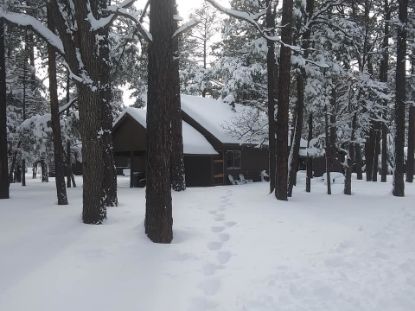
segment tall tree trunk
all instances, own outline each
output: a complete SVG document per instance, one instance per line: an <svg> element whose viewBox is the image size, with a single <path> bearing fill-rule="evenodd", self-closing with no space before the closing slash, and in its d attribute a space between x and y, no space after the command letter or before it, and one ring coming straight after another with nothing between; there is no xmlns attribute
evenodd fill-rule
<svg viewBox="0 0 415 311"><path fill-rule="evenodd" d="M326 174L327 190L327 194L331 195L331 181L330 170L330 166L332 162L332 158L331 153L332 153L330 133L330 127L329 123L328 108L326 104L325 109L325 140L326 148L325 152L326 166Z"/></svg>
<svg viewBox="0 0 415 311"><path fill-rule="evenodd" d="M81 126L82 146L83 179L84 183L83 188L83 222L87 224L101 224L106 217L106 208L104 202L105 195L104 172L104 141L102 133L102 118L104 107L103 98L99 92L92 91L90 87L82 84L78 84L79 105Z"/></svg>
<svg viewBox="0 0 415 311"><path fill-rule="evenodd" d="M354 145L355 153L355 157L356 159L355 164L356 168L357 180L363 180L362 163L362 153L361 146L359 143L355 143Z"/></svg>
<svg viewBox="0 0 415 311"><path fill-rule="evenodd" d="M41 175L42 175L41 179L42 183L45 182L49 182L49 178L48 167L45 158L42 158L40 162L41 164Z"/></svg>
<svg viewBox="0 0 415 311"><path fill-rule="evenodd" d="M111 103L111 90L109 87L104 93L105 99L103 107L103 125L104 131L103 138L104 148L103 152L104 166L104 202L105 206L110 207L118 206L117 185L117 175L113 152L112 131L112 127L113 121Z"/></svg>
<svg viewBox="0 0 415 311"><path fill-rule="evenodd" d="M9 172L9 182L11 183L15 183L14 178L13 176L15 171L17 159L18 154L18 150L19 150L21 145L21 141L19 141L17 145L15 150L13 152L12 160Z"/></svg>
<svg viewBox="0 0 415 311"><path fill-rule="evenodd" d="M15 182L21 183L20 182L22 181L21 177L22 179L22 174L21 165L18 164L16 167L14 174L14 178Z"/></svg>
<svg viewBox="0 0 415 311"><path fill-rule="evenodd" d="M407 161L406 168L407 172L406 177L406 181L412 183L414 178L414 167L415 137L415 105L413 102L409 109L409 119L408 138L408 142ZM411 70L412 78L413 82L415 75L415 46L412 50ZM415 100L414 94L415 95L414 85L412 85L412 101Z"/></svg>
<svg viewBox="0 0 415 311"><path fill-rule="evenodd" d="M407 161L406 166L406 181L411 183L413 182L414 168L414 155L415 133L415 106L412 104L409 109L409 118L408 139Z"/></svg>
<svg viewBox="0 0 415 311"><path fill-rule="evenodd" d="M278 200L287 200L288 180L288 134L289 112L290 75L291 61L291 50L289 46L292 42L292 22L293 0L283 0L282 17L281 26L282 24L281 36L281 40L283 43L280 50L280 60L278 86L278 102L277 125L276 164L276 188L275 195Z"/></svg>
<svg viewBox="0 0 415 311"><path fill-rule="evenodd" d="M269 165L270 187L270 194L274 191L275 187L276 169L276 132L275 113L275 109L277 94L277 61L275 55L275 43L271 40L267 40L268 51L267 54L267 72L268 86L267 84L268 92L268 129L269 151ZM270 31L271 36L275 33L275 15L270 0L267 0L266 26Z"/></svg>
<svg viewBox="0 0 415 311"><path fill-rule="evenodd" d="M66 170L67 177L66 175L67 183L67 188L71 188L72 184L71 183L72 165L71 160L71 148L70 141L67 141L66 151L66 155L67 171ZM70 100L70 73L68 69L67 72L66 91L66 103L69 104ZM69 109L68 107L67 113L69 114Z"/></svg>
<svg viewBox="0 0 415 311"><path fill-rule="evenodd" d="M104 180L103 179L104 186L104 206L111 207L118 206L117 183L117 174L114 157L112 135L113 120L112 107L112 95L111 80L109 74L110 70L109 61L110 63L110 53L108 33L108 29L104 29L99 32L101 37L100 44L99 55L101 58L102 64L101 69L101 73L108 75L99 77L100 81L108 86L102 90L103 101L102 118L103 140ZM100 0L101 4L101 9L105 10L108 0Z"/></svg>
<svg viewBox="0 0 415 311"><path fill-rule="evenodd" d="M380 147L380 143L381 127L382 125L378 122L375 123L374 143L374 149L373 162L372 177L372 181L377 182L378 178L379 161Z"/></svg>
<svg viewBox="0 0 415 311"><path fill-rule="evenodd" d="M384 0L384 36L382 44L383 55L380 66L380 81L386 83L388 80L389 54L389 39L390 35L389 28L389 23L391 19L391 11L389 7L389 0ZM386 113L384 113L385 120L381 126L381 139L382 143L381 152L381 182L387 182L388 166L388 157L387 146L388 148L387 140L388 128L386 124ZM388 104L385 100L384 104L387 109Z"/></svg>
<svg viewBox="0 0 415 311"><path fill-rule="evenodd" d="M373 159L374 155L373 150L374 152L374 133L373 124L372 124L364 146L366 165L366 181L372 181L373 163Z"/></svg>
<svg viewBox="0 0 415 311"><path fill-rule="evenodd" d="M170 169L170 130L171 120L170 115L172 98L169 89L172 85L170 80L173 63L173 44L172 36L175 28L173 19L174 11L174 3L169 0L150 0L150 30L153 39L149 44L148 52L149 56L148 63L148 95L147 118L147 136L152 138L147 140L146 191L146 206L145 229L147 235L155 243L170 243L173 238L173 227Z"/></svg>
<svg viewBox="0 0 415 311"><path fill-rule="evenodd" d="M306 192L311 192L311 180L313 177L313 171L312 166L313 162L313 158L310 155L308 150L307 153L307 168L306 187ZM309 129L308 136L307 149L311 148L310 147L310 143L313 137L313 115L311 112L309 116L308 127L308 131Z"/></svg>
<svg viewBox="0 0 415 311"><path fill-rule="evenodd" d="M7 124L7 116L6 109L7 103L6 98L7 94L6 87L6 73L5 50L5 32L4 21L0 19L0 199L9 199L9 187L8 164L8 159Z"/></svg>
<svg viewBox="0 0 415 311"><path fill-rule="evenodd" d="M299 155L302 133L304 118L304 98L306 79L307 79L306 72L303 66L297 76L297 101L296 114L294 136L290 152L289 173L288 196L291 197L294 184L295 184L297 174L297 170L299 165ZM307 59L309 53L308 51L311 33L310 26L304 33L302 39L302 48L304 51L304 58ZM314 10L314 0L306 0L306 17L305 22L306 24L313 14Z"/></svg>
<svg viewBox="0 0 415 311"><path fill-rule="evenodd" d="M346 154L345 157L345 159L343 164L345 171L344 195L351 195L352 186L351 182L352 172L352 162L350 156L350 154Z"/></svg>
<svg viewBox="0 0 415 311"><path fill-rule="evenodd" d="M353 168L356 164L356 149L355 144L356 146L355 139L356 139L355 134L357 126L357 113L354 113L351 126L351 134L349 146L348 155L346 155L345 170L346 168L344 194L351 195L352 185L352 176Z"/></svg>
<svg viewBox="0 0 415 311"><path fill-rule="evenodd" d="M70 141L67 141L66 152L66 157L67 171L66 169L67 188L71 188L72 186L71 179L72 171L71 152L71 146Z"/></svg>
<svg viewBox="0 0 415 311"><path fill-rule="evenodd" d="M62 140L59 113L59 104L57 88L56 63L56 55L54 49L50 46L48 46L48 63L49 85L51 116L52 133L53 137L54 153L55 175L55 181L58 201L58 205L67 205L68 201L65 182L65 177L64 162ZM51 10L47 9L48 21L48 26L51 31L54 32L55 28L53 19L51 15Z"/></svg>
<svg viewBox="0 0 415 311"><path fill-rule="evenodd" d="M23 123L26 119L26 100L27 78L27 71L28 41L27 30L25 30L25 45L23 61L23 79L22 83L23 88L22 101L22 121ZM21 180L22 186L26 186L26 180L25 176L26 170L26 164L23 152L20 154L22 155L21 164Z"/></svg>
<svg viewBox="0 0 415 311"><path fill-rule="evenodd" d="M171 97L171 151L171 180L172 188L176 191L184 191L186 188L185 173L183 149L182 122L180 87L179 62L179 43L177 35L172 41L173 55L173 63L171 69L171 83L169 90L172 92ZM172 0L176 16L178 14L175 0ZM174 23L175 31L178 28L176 20Z"/></svg>
<svg viewBox="0 0 415 311"><path fill-rule="evenodd" d="M395 135L395 166L393 188L393 196L405 196L404 169L404 155L405 133L405 112L406 90L406 62L405 58L406 54L407 20L408 13L407 8L408 4L408 0L399 0L399 15L400 25L398 26L397 47L396 72L396 92L395 115L396 132Z"/></svg>
<svg viewBox="0 0 415 311"><path fill-rule="evenodd" d="M74 74L85 78L76 80L79 107L80 127L82 142L83 176L83 208L82 219L85 224L101 224L106 217L106 202L109 192L109 183L112 166L107 146L111 143L107 139L110 132L108 122L104 117L110 110L108 106L111 100L110 69L110 61L108 57L108 27L102 28L96 31L91 30L90 13L96 18L107 18L106 11L108 0L91 0L87 2L82 0L74 0L74 15L77 26L73 33L68 35L64 17L62 17L58 4L54 1L48 2L53 5L54 16L59 20L55 23L64 46L66 60Z"/></svg>

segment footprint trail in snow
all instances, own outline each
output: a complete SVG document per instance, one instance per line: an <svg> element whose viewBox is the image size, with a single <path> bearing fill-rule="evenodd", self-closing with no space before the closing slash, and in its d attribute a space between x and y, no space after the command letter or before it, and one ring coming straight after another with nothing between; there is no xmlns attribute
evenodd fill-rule
<svg viewBox="0 0 415 311"><path fill-rule="evenodd" d="M227 219L226 214L227 209L234 207L231 201L233 192L232 190L226 190L224 194L219 199L219 205L215 208L209 211L212 221L212 225L210 229L213 238L206 246L209 251L212 255L213 260L204 264L202 269L203 273L203 280L198 284L198 288L201 292L201 296L193 299L189 311L194 311L213 310L219 308L218 304L214 302L214 297L220 290L221 284L221 280L219 273L225 269L232 256L231 252L226 250L226 243L232 238L230 233L228 231L237 223Z"/></svg>

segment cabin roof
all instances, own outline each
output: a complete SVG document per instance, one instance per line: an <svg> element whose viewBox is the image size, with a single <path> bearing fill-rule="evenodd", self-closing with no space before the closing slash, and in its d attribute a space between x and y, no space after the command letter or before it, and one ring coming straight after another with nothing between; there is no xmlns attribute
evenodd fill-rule
<svg viewBox="0 0 415 311"><path fill-rule="evenodd" d="M183 151L185 154L202 155L217 155L218 153L202 134L195 129L184 121L182 121L183 131ZM132 118L144 128L146 128L146 109L142 108L141 109L129 107L123 111L114 123L114 127L118 127L119 122L120 124L127 114Z"/></svg>
<svg viewBox="0 0 415 311"><path fill-rule="evenodd" d="M252 112L257 109L245 106L235 103L234 108L220 100L209 98L205 98L187 95L181 95L181 107L183 112L184 112L193 119L214 136L223 144L243 144L248 142L244 141L239 138L234 136L230 133L229 128L235 127L235 122L244 114Z"/></svg>

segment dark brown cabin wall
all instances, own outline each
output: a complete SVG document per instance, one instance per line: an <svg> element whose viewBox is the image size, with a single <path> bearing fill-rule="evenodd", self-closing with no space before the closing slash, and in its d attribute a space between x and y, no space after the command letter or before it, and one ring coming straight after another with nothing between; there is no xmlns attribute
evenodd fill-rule
<svg viewBox="0 0 415 311"><path fill-rule="evenodd" d="M113 130L113 139L114 149L116 152L137 151L144 151L146 144L146 130L136 121L132 118L130 116L126 115L122 121L120 121L119 126Z"/></svg>
<svg viewBox="0 0 415 311"><path fill-rule="evenodd" d="M212 157L207 155L184 155L184 159L186 182L186 187L200 187L211 186L213 185L212 178Z"/></svg>
<svg viewBox="0 0 415 311"><path fill-rule="evenodd" d="M265 148L258 148L245 145L235 145L230 144L225 145L224 160L225 184L230 184L229 180L228 175L232 175L235 179L239 179L239 174L243 174L246 180L260 181L261 179L260 175L261 171L265 170L269 173L269 168L268 149L264 147ZM238 150L241 151L241 164L240 168L228 168L226 161L226 151Z"/></svg>
<svg viewBox="0 0 415 311"><path fill-rule="evenodd" d="M250 179L254 181L261 181L261 172L264 170L269 172L268 153L268 148L243 147L242 150L241 169L241 173L244 174L245 179Z"/></svg>

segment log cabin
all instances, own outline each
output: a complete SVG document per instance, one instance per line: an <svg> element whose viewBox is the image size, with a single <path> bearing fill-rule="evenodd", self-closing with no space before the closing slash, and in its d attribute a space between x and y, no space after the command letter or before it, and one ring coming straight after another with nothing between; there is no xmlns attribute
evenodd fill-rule
<svg viewBox="0 0 415 311"><path fill-rule="evenodd" d="M227 128L243 113L248 113L251 108L236 104L234 107L217 100L183 95L182 100L183 144L186 184L190 187L198 187L230 184L229 175L238 180L241 174L248 180L261 181L261 172L268 171L268 146L259 144L255 142L245 142L239 138L232 135ZM146 136L146 109L127 108L114 123L113 131L114 153L117 170L121 173L126 169L130 170L131 186L135 186L134 175L145 180L146 146L146 139L151 139Z"/></svg>

